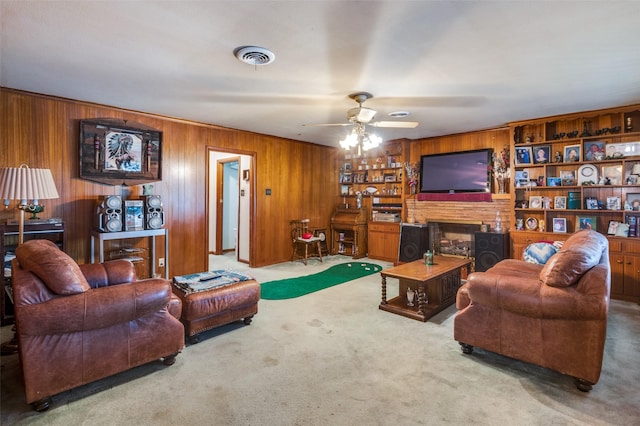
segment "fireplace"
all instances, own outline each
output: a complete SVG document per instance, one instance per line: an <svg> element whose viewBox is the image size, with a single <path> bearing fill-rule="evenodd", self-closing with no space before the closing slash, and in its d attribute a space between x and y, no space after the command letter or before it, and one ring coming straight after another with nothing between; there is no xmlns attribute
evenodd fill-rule
<svg viewBox="0 0 640 426"><path fill-rule="evenodd" d="M431 249L437 254L450 255L464 257L475 257L475 232L480 231L481 221L474 221L454 220L448 219L442 222L436 221L429 221L428 225L429 237L431 244Z"/></svg>

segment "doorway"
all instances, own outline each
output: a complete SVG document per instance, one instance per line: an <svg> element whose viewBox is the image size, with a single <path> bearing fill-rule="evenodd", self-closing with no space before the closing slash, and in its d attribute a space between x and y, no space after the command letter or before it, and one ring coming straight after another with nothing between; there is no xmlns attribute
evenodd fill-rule
<svg viewBox="0 0 640 426"><path fill-rule="evenodd" d="M211 254L218 255L233 253L236 261L251 264L253 215L253 174L255 154L235 151L216 150L209 148L208 156L207 203L207 256Z"/></svg>

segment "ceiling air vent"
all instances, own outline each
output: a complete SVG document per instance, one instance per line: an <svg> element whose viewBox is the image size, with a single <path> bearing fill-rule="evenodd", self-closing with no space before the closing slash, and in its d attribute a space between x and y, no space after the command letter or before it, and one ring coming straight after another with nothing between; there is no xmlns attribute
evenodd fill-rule
<svg viewBox="0 0 640 426"><path fill-rule="evenodd" d="M272 63L275 59L275 54L269 50L265 48L254 46L242 46L234 49L234 54L238 60L248 64L256 66L259 65L266 65Z"/></svg>

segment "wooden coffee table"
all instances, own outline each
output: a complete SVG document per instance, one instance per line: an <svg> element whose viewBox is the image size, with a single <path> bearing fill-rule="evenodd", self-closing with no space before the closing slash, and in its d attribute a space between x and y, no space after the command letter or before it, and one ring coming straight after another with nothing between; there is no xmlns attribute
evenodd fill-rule
<svg viewBox="0 0 640 426"><path fill-rule="evenodd" d="M434 256L434 265L425 265L423 260L418 260L391 268L382 271L382 301L378 308L383 310L425 322L430 318L454 303L457 291L461 284L461 270L466 267L466 273L470 272L471 259L454 257ZM399 296L387 301L387 278L394 278L399 280ZM416 292L416 300L412 301L414 306L410 306L407 297L407 291L409 287Z"/></svg>

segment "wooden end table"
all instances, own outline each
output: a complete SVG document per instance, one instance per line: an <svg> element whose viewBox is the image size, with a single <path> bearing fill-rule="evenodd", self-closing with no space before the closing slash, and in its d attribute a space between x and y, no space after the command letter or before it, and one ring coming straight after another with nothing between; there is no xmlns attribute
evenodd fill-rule
<svg viewBox="0 0 640 426"><path fill-rule="evenodd" d="M454 303L457 291L461 284L461 270L466 267L466 273L470 272L471 259L442 256L434 256L434 265L425 265L423 260L418 260L381 271L382 283L382 299L379 309L425 322L430 318ZM387 278L394 278L399 280L399 296L387 301ZM410 306L407 297L407 291L409 287L416 292L417 301L412 302L414 306Z"/></svg>

